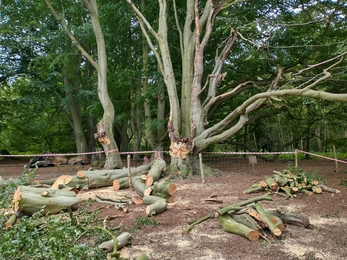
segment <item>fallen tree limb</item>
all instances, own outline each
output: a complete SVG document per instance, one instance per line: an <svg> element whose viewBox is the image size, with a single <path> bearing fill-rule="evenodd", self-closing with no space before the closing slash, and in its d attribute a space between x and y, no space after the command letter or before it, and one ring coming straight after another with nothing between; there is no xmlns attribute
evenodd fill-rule
<svg viewBox="0 0 347 260"><path fill-rule="evenodd" d="M223 215L219 215L217 218L222 228L227 232L229 232L240 235L250 240L251 241L255 241L259 239L260 235L258 230L254 230L234 220L227 214Z"/></svg>
<svg viewBox="0 0 347 260"><path fill-rule="evenodd" d="M124 232L115 239L118 241L118 245L117 248L118 250L132 243L132 238L131 234L127 232ZM114 242L113 240L109 240L109 241L104 242L98 246L98 247L102 249L106 252L111 253L109 252L113 252L114 248Z"/></svg>
<svg viewBox="0 0 347 260"><path fill-rule="evenodd" d="M340 193L340 190L339 190L332 188L326 186L322 184L319 184L316 186L327 192L334 193Z"/></svg>
<svg viewBox="0 0 347 260"><path fill-rule="evenodd" d="M288 212L285 212L281 210L275 209L267 209L269 210L265 210L268 214L279 217L282 221L283 223L290 224L307 228L310 226L310 223L308 218L301 216L300 215Z"/></svg>
<svg viewBox="0 0 347 260"><path fill-rule="evenodd" d="M156 201L156 202L152 204L147 206L146 211L147 216L151 216L156 215L165 211L167 206L167 204L165 200L163 199L159 200Z"/></svg>
<svg viewBox="0 0 347 260"><path fill-rule="evenodd" d="M268 227L275 236L280 236L282 232L271 220L269 216L264 210L263 208L259 203L255 202L255 207L257 211L263 218L267 223L268 225Z"/></svg>
<svg viewBox="0 0 347 260"><path fill-rule="evenodd" d="M252 198L241 202L230 205L219 210L215 213L215 217L218 217L218 215L223 215L227 213L232 210L234 210L241 207L252 203L255 202L263 200L268 200L272 201L272 199L270 195L268 194L264 194L264 195Z"/></svg>
<svg viewBox="0 0 347 260"><path fill-rule="evenodd" d="M214 214L209 214L211 215L207 215L194 222L184 229L182 233L183 235L187 235L193 227L211 218L214 218Z"/></svg>

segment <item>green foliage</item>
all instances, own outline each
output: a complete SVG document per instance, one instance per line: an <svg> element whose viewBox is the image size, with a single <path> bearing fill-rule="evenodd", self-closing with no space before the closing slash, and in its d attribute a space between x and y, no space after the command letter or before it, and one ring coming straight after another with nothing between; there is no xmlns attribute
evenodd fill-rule
<svg viewBox="0 0 347 260"><path fill-rule="evenodd" d="M313 181L317 181L321 182L326 183L328 182L326 178L322 175L317 173L317 170L314 170L310 173L308 173L304 172L302 168L294 166L288 165L286 169L290 171L292 173L296 175L300 183L310 183ZM307 181L304 181L305 180Z"/></svg>
<svg viewBox="0 0 347 260"><path fill-rule="evenodd" d="M134 223L135 223L132 227L133 231L138 231L145 228L146 227L151 226L155 226L160 224L160 222L149 217L145 217L141 216L135 219L134 218Z"/></svg>
<svg viewBox="0 0 347 260"><path fill-rule="evenodd" d="M29 179L31 179L35 176L36 170L37 169L29 169L27 170L25 166L24 169L22 173L19 177L18 179L11 179L7 180L7 185L6 185L2 188L0 188L0 199L1 197L0 204L0 209L5 209L9 208L12 202L12 196L18 186L23 185L27 183Z"/></svg>
<svg viewBox="0 0 347 260"><path fill-rule="evenodd" d="M100 236L100 231L96 231L92 227L99 224L96 217L96 212L90 213L83 210L84 207L80 207L79 211L75 214L68 212L50 216L48 215L42 216L38 213L31 217L24 217L11 228L3 228L5 217L2 215L0 219L1 242L0 247L0 259L63 259L105 259L106 257L103 251L96 246L94 237ZM87 255L92 251L95 253L93 258Z"/></svg>

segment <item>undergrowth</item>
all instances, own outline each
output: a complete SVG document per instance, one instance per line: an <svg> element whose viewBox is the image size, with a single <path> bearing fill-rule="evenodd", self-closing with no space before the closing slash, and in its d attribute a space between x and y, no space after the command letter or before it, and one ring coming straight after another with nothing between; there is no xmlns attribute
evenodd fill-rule
<svg viewBox="0 0 347 260"><path fill-rule="evenodd" d="M25 170L18 179L7 181L7 185L0 189L0 260L7 260L26 259L35 260L58 259L106 259L106 255L103 250L98 248L96 242L112 239L107 234L96 229L92 226L102 226L101 221L97 217L98 211L89 212L86 205L81 205L77 212L65 211L55 215L41 215L42 211L36 213L30 217L25 216L21 218L11 227L5 227L5 224L11 214L6 213L11 207L13 194L18 186L27 183L28 179L34 177L35 170ZM80 203L88 203L88 201L84 201Z"/></svg>

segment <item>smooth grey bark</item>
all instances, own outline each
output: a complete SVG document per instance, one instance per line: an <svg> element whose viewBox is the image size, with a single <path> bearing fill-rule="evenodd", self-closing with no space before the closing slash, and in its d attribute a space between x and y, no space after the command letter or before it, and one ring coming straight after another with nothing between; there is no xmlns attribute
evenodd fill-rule
<svg viewBox="0 0 347 260"><path fill-rule="evenodd" d="M69 29L65 21L59 16L50 3L49 0L44 0L53 15L60 23L70 38L76 46L88 60L96 70L98 75L98 96L104 110L103 117L99 122L98 125L102 125L103 130L107 136L109 142L102 142L101 144L106 154L106 161L103 169L112 169L116 167L122 167L123 165L116 142L114 138L113 129L114 118L115 116L114 107L108 94L107 81L107 59L105 41L99 19L98 8L96 0L82 0L85 6L89 12L97 45L98 61L96 62L86 51L80 44Z"/></svg>

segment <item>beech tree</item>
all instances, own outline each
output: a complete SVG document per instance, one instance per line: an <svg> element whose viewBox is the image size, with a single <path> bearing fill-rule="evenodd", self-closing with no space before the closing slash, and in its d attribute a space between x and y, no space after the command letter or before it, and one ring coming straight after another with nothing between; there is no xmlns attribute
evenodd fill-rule
<svg viewBox="0 0 347 260"><path fill-rule="evenodd" d="M106 154L106 161L104 167L106 169L112 169L123 165L119 153L117 144L114 138L113 129L114 118L115 116L114 107L108 94L107 81L107 60L106 47L104 37L100 23L99 18L97 2L96 0L82 0L85 6L89 12L91 21L97 44L97 62L92 57L80 44L68 27L67 23L59 15L48 0L44 0L53 15L60 23L70 38L88 61L91 63L96 70L98 75L98 86L97 90L99 99L103 107L104 112L103 117L97 124L97 132L95 136L101 144Z"/></svg>
<svg viewBox="0 0 347 260"><path fill-rule="evenodd" d="M243 1L214 0L202 1L195 0L175 1L158 0L158 16L152 22L140 10L132 0L125 0L134 12L148 44L156 58L159 69L163 76L170 103L170 115L168 123L169 136L171 141L170 150L171 159L170 172L180 172L184 175L192 173L193 169L189 155L195 155L214 144L222 142L235 135L251 122L253 113L281 107L285 105L285 97L296 96L332 101L347 102L347 93L328 92L324 82L337 71L341 71L345 65L343 59L347 52L342 48L324 59L315 59L316 64L310 64L313 50L320 51L318 47L300 48L296 45L303 38L302 44L317 44L327 37L331 27L330 19L334 19L337 25L346 15L341 6L309 1L299 2L293 1L289 4L268 1L259 3ZM237 71L246 64L251 65L255 57L263 59L267 72L260 68L254 68L263 72L262 78L254 72L241 78L228 78L226 67L232 68L227 71ZM172 34L176 34L179 39L179 50L181 57L181 72L175 72L173 61L172 47L168 38ZM306 31L310 27L311 38L302 32L295 37L291 46L277 49L278 44L286 44L286 37L292 26L305 26ZM229 106L230 111L224 111L224 116L218 121L213 121L213 115L227 103L238 97L242 93L245 98L235 106ZM248 53L243 65L236 65L235 58L243 58L242 52ZM212 53L210 48L214 48L214 57L206 57ZM295 55L290 49L301 50ZM220 37L218 42L214 37L216 33ZM214 30L217 22L219 31ZM177 73L181 74L179 84ZM176 27L171 26L174 20Z"/></svg>

